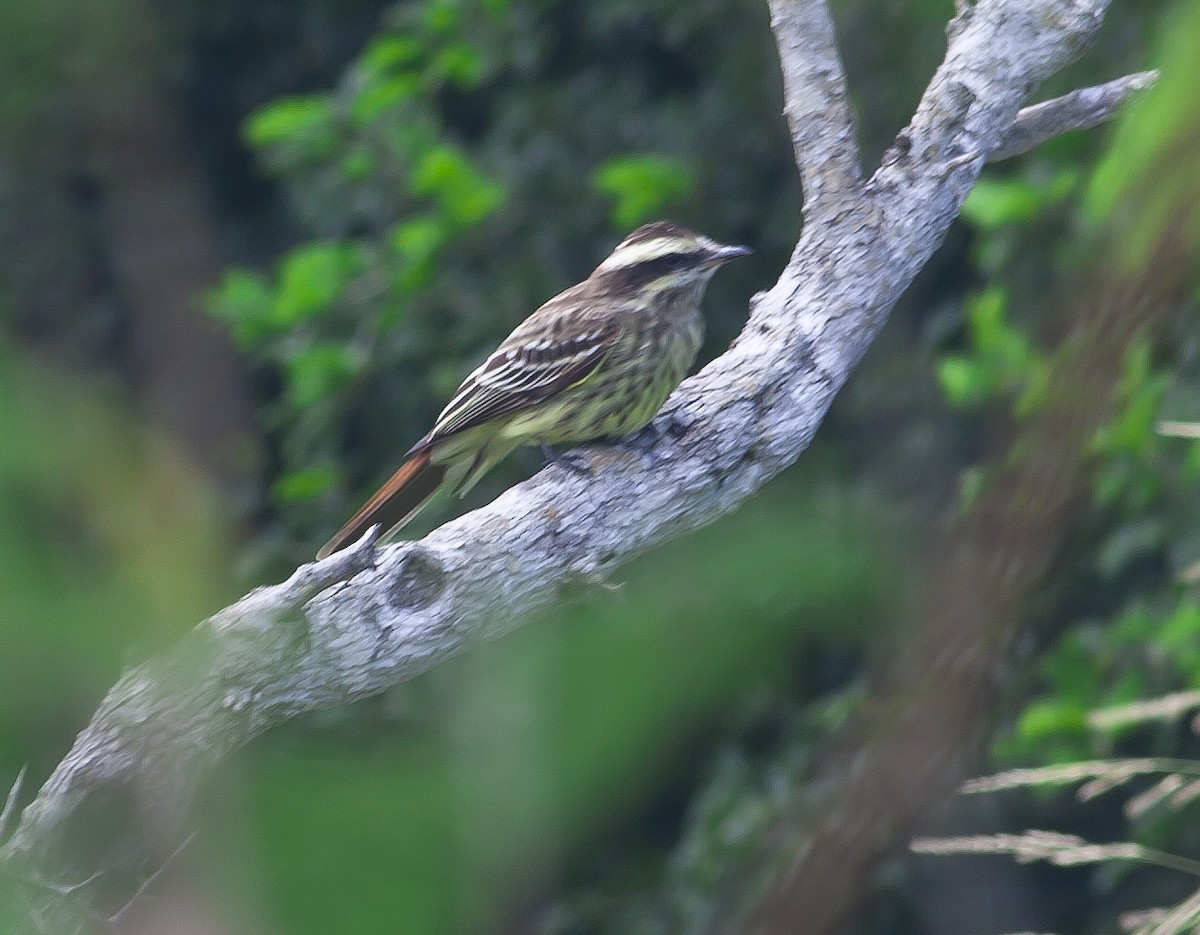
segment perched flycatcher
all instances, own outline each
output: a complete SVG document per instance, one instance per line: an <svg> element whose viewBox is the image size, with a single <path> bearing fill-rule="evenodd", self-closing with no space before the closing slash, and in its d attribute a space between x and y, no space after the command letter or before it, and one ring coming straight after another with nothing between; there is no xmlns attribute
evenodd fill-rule
<svg viewBox="0 0 1200 935"><path fill-rule="evenodd" d="M371 525L379 524L388 535L410 520L439 488L462 495L514 448L527 442L547 446L632 434L647 424L691 367L702 341L704 325L699 306L708 281L720 265L751 252L745 247L723 245L675 224L661 220L639 228L622 241L586 280L549 300L525 320L463 382L428 433L410 449L403 464L317 554L320 559L358 539Z"/></svg>

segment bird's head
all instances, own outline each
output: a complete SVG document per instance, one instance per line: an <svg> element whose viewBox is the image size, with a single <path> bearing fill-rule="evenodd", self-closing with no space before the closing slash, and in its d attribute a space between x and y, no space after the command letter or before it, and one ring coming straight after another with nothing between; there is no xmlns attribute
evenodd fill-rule
<svg viewBox="0 0 1200 935"><path fill-rule="evenodd" d="M642 226L627 236L592 274L592 278L604 280L609 286L624 291L653 294L670 292L691 287L702 288L721 265L751 252L747 247L724 245L669 221L657 221Z"/></svg>

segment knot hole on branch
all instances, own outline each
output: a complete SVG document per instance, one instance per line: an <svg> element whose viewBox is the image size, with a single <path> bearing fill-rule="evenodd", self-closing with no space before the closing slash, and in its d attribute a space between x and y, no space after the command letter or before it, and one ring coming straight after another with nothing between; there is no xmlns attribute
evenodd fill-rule
<svg viewBox="0 0 1200 935"><path fill-rule="evenodd" d="M679 439L686 435L696 421L696 416L682 407L675 407L661 415L654 423L656 431L672 439Z"/></svg>
<svg viewBox="0 0 1200 935"><path fill-rule="evenodd" d="M974 90L961 80L954 80L949 83L946 99L950 117L954 124L959 125L965 122L978 98Z"/></svg>
<svg viewBox="0 0 1200 935"><path fill-rule="evenodd" d="M415 611L424 609L438 599L445 587L445 570L440 560L428 549L416 545L403 556L401 567L394 576L388 588L389 602L394 609L404 611Z"/></svg>

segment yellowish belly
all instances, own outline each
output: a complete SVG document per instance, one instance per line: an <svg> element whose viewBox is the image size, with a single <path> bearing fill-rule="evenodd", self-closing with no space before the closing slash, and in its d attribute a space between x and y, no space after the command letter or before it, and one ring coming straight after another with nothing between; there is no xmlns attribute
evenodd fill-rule
<svg viewBox="0 0 1200 935"><path fill-rule="evenodd" d="M592 376L547 402L513 414L497 432L500 437L513 443L544 442L551 444L571 444L604 437L617 437L632 434L651 421L669 395L690 369L702 337L702 324L697 311L694 317L643 333L636 342L615 350Z"/></svg>
<svg viewBox="0 0 1200 935"><path fill-rule="evenodd" d="M603 437L617 437L631 434L644 426L653 418L681 377L663 368L639 382L611 378L608 386L581 386L552 401L515 414L508 419L499 434L515 442L543 441L550 444L575 443Z"/></svg>

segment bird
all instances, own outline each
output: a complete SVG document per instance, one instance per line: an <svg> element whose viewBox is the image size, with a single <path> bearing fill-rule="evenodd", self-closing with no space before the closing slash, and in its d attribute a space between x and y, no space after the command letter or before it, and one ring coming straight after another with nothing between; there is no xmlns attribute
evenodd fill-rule
<svg viewBox="0 0 1200 935"><path fill-rule="evenodd" d="M521 444L537 444L549 461L565 459L549 447L631 435L647 425L691 368L703 340L704 322L699 306L711 276L725 263L752 252L748 247L722 244L668 220L643 224L623 239L586 279L550 299L528 317L462 382L427 434L413 445L396 471L316 554L320 560L358 540L371 527L379 524L386 539L405 526L439 489L464 496L490 469Z"/></svg>

